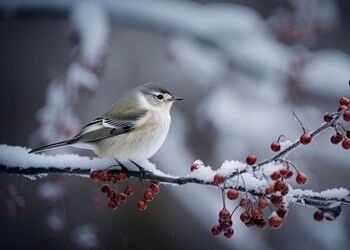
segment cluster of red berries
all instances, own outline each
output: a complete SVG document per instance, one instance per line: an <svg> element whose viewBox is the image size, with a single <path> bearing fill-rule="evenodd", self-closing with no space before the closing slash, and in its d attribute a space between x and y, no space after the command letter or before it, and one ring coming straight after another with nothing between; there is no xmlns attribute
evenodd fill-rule
<svg viewBox="0 0 350 250"><path fill-rule="evenodd" d="M150 184L149 188L144 191L143 194L142 198L137 202L137 206L138 210L142 211L146 209L147 207L148 202L152 201L154 199L155 195L159 193L160 192L159 181L153 180L152 180Z"/></svg>
<svg viewBox="0 0 350 250"><path fill-rule="evenodd" d="M246 198L242 198L239 203L239 207L244 209L240 216L240 220L248 227L256 226L259 228L264 228L268 225L273 228L280 228L282 225L282 220L287 214L288 210L284 206L280 206L277 211L277 215L275 212L271 214L271 216L264 220L264 209L268 207L269 203L268 199L264 197L260 197L254 206L252 199ZM238 205L231 214L228 210L224 205L219 214L218 225L213 226L211 230L212 234L216 236L223 232L226 238L231 238L234 233L232 220L232 216L238 207ZM239 196L239 193L236 189L232 188L227 191L226 195L228 199L233 200L237 200Z"/></svg>
<svg viewBox="0 0 350 250"><path fill-rule="evenodd" d="M225 207L220 211L219 216L219 220L218 218L219 225L217 225L213 226L211 231L214 236L218 235L222 232L224 232L224 236L227 238L231 238L233 236L234 232L233 227L232 229L233 224L232 219L232 215Z"/></svg>
<svg viewBox="0 0 350 250"><path fill-rule="evenodd" d="M117 174L118 175L113 175L109 174L107 170L101 171L93 170L90 174L90 179L94 181L102 181L110 183L101 185L101 192L106 194L106 195L109 200L108 207L113 210L117 209L119 204L123 204L127 201L127 197L133 195L134 191L132 187L128 185L124 188L123 192L118 192L117 182L124 182L128 177L126 173L122 171ZM149 187L145 191L143 184L142 187L144 191L141 199L137 203L137 209L141 211L146 209L148 202L152 201L155 195L160 192L159 181L152 180ZM109 185L115 185L115 188L113 188Z"/></svg>
<svg viewBox="0 0 350 250"><path fill-rule="evenodd" d="M350 149L350 130L346 129L342 126L338 124L335 126L336 134L331 137L330 140L332 144L341 144L344 149ZM350 122L350 111L349 106L350 102L348 98L344 97L341 97L339 101L338 112L343 112L342 117L345 122ZM324 116L324 121L327 122L332 122L337 112L333 113L326 113Z"/></svg>
<svg viewBox="0 0 350 250"><path fill-rule="evenodd" d="M240 220L248 227L256 226L260 228L264 228L268 225L273 228L277 229L281 227L283 223L283 218L285 218L288 212L288 210L283 203L283 196L287 195L289 191L289 185L283 180L291 178L294 174L293 170L288 167L285 167L273 172L270 176L271 182L266 188L264 194L257 200L250 199L246 194L246 197L241 199L238 206L244 209L240 216ZM224 205L223 209L219 212L219 224L212 227L212 234L216 236L223 232L225 237L229 238L232 237L234 232L232 228L232 214L227 209ZM239 193L235 188L231 188L226 192L226 196L223 196L223 205L225 203L225 199L236 200L239 198ZM296 180L297 184L305 184L308 179L306 175L297 171ZM217 185L221 185L225 183L225 177L217 173L213 178L213 183ZM256 163L256 156L251 154L247 156L246 160L247 164L252 165ZM264 216L264 209L268 207L272 208L270 204L276 208L275 212L271 213L269 217ZM314 216L315 220L321 220L319 214L324 212L317 211L317 215Z"/></svg>

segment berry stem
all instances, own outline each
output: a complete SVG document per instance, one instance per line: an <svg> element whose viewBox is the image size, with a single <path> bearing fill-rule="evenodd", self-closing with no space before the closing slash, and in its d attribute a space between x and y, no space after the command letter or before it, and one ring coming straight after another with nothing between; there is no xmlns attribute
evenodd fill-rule
<svg viewBox="0 0 350 250"><path fill-rule="evenodd" d="M234 209L231 214L230 217L232 217L235 212L240 206L239 203Z"/></svg>
<svg viewBox="0 0 350 250"><path fill-rule="evenodd" d="M223 204L223 208L226 208L226 204L225 193L225 188L221 188L222 200Z"/></svg>
<svg viewBox="0 0 350 250"><path fill-rule="evenodd" d="M307 131L304 125L299 118L295 113L296 112L292 111L292 114L296 120L297 120L301 127L302 127L303 131L304 134L308 132Z"/></svg>

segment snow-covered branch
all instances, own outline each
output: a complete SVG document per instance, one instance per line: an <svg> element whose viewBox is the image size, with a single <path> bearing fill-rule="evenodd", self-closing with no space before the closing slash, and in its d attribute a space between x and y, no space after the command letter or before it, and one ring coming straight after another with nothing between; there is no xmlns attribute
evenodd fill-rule
<svg viewBox="0 0 350 250"><path fill-rule="evenodd" d="M33 134L31 138L32 144L41 144L56 140L63 139L74 135L80 127L80 123L74 112L75 106L80 98L86 92L91 93L97 88L104 68L108 44L107 44L110 30L108 14L104 5L95 1L82 1L72 5L70 11L71 41L73 45L71 61L63 79L56 79L48 85L45 105L37 112L36 117L39 126Z"/></svg>
<svg viewBox="0 0 350 250"><path fill-rule="evenodd" d="M309 190L296 189L286 182L296 173L296 182L301 185L305 184L308 178L305 174L301 173L295 165L285 157L300 145L308 145L313 141L314 137L320 134L328 128L333 128L336 133L331 139L332 144L341 144L344 149L350 149L349 131L343 122L350 122L350 100L343 96L339 101L338 111L325 114L323 124L312 132L308 132L300 119L293 113L296 120L300 125L303 131L299 139L292 143L288 140L281 143L282 135L276 141L271 144L271 150L276 154L268 159L257 163L257 157L252 154L248 155L245 163L238 161L225 161L219 169L215 170L198 160L191 165L191 173L181 177L169 175L157 169L155 165L148 161L134 162L130 160L129 164L138 167L140 171L128 170L130 166L113 159L107 159L83 157L76 155L38 155L28 154L29 149L4 145L0 145L0 173L7 174L16 174L31 177L42 177L50 173L59 173L73 175L90 175L91 180L107 182L113 186L103 184L100 191L107 194L109 201L108 206L112 209L116 209L120 203L126 202L126 197L134 193L132 187L127 185L122 194L118 190L117 181L123 182L129 177L136 177L140 179L144 194L137 204L138 210L144 210L157 193L159 193L159 183L176 185L195 184L204 185L222 189L223 207L219 216L219 225L215 225L212 229L213 235L218 235L222 230L228 239L233 236L231 213L227 210L225 199L235 200L241 196L239 204L245 210L241 215L241 220L248 226L266 227L267 223L264 219L264 209L269 206L271 211L267 221L272 228L279 228L282 224L282 220L286 215L291 204L300 204L310 206L318 209L314 214L315 220L332 220L341 214L341 204L350 204L350 195L349 190L342 188L331 189L321 192L316 192ZM144 188L143 180L149 180L151 184L148 189ZM276 212L272 209L272 205L276 208Z"/></svg>
<svg viewBox="0 0 350 250"><path fill-rule="evenodd" d="M313 138L317 136L329 128L337 128L339 121L343 116L345 112L349 112L350 108L349 106L348 108L344 108L344 109L337 112L333 113L331 120L322 124L322 125L313 131L309 133L308 134L305 130L303 135L293 143L286 141L284 144L284 148L275 155L258 163L251 166L252 170L255 171L264 166L273 162L278 163L284 163L288 162L285 158L291 152L300 145L302 144L306 144L310 143L313 139ZM239 174L244 173L249 171L247 170L242 170L238 173L239 172L234 172L228 177L233 177ZM302 142L303 140L302 136L306 137L309 142L305 143Z"/></svg>
<svg viewBox="0 0 350 250"><path fill-rule="evenodd" d="M44 177L48 174L64 174L88 177L92 170L104 170L110 166L116 164L114 160L110 159L91 158L77 155L58 155L54 156L48 155L38 155L28 154L30 149L5 145L0 145L0 174L9 174L22 175L32 179ZM141 178L144 180L155 180L165 184L185 185L186 184L197 184L211 186L217 188L221 188L213 182L213 178L217 173L224 174L241 168L246 164L236 161L226 161L219 170L215 171L209 167L203 165L200 161L196 161L198 169L186 176L182 177L174 176L166 174L159 170L152 164L146 161L141 165L147 170L142 175L139 171L129 170L128 173L129 177ZM327 190L319 193L308 190L290 189L289 193L285 200L286 203L314 206L331 215L335 218L340 214L340 204L350 204L350 196L348 190L341 188ZM265 196L264 192L267 182L251 175L249 172L241 175L243 181L235 182L235 179L228 179L222 188L229 189L233 186L241 193L246 193L258 198ZM265 174L282 167L276 165L270 164L264 171ZM111 175L119 174L122 170L117 167L109 170L108 173Z"/></svg>

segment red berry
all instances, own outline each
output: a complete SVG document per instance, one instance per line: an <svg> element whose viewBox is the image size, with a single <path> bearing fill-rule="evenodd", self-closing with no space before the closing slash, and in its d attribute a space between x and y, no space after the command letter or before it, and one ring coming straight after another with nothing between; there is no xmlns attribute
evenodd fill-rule
<svg viewBox="0 0 350 250"><path fill-rule="evenodd" d="M340 105L349 106L350 101L349 100L348 98L344 97L342 97L339 101L339 103Z"/></svg>
<svg viewBox="0 0 350 250"><path fill-rule="evenodd" d="M145 201L149 201L153 200L154 196L154 194L152 190L150 189L149 189L145 191L143 197Z"/></svg>
<svg viewBox="0 0 350 250"><path fill-rule="evenodd" d="M277 211L277 215L282 218L283 218L287 215L288 211L285 207L280 207Z"/></svg>
<svg viewBox="0 0 350 250"><path fill-rule="evenodd" d="M132 187L128 185L127 185L124 190L124 194L129 196L134 194L134 191Z"/></svg>
<svg viewBox="0 0 350 250"><path fill-rule="evenodd" d="M296 177L296 182L301 185L306 183L308 179L308 178L305 174L301 173L299 173Z"/></svg>
<svg viewBox="0 0 350 250"><path fill-rule="evenodd" d="M137 206L138 210L142 211L146 209L147 207L147 202L143 200L139 200L137 203Z"/></svg>
<svg viewBox="0 0 350 250"><path fill-rule="evenodd" d="M300 142L305 145L310 143L312 140L312 136L310 134L306 133L304 133L300 138Z"/></svg>
<svg viewBox="0 0 350 250"><path fill-rule="evenodd" d="M251 218L250 214L247 212L243 212L240 216L240 220L245 223L249 222Z"/></svg>
<svg viewBox="0 0 350 250"><path fill-rule="evenodd" d="M274 180L278 180L281 176L281 175L280 171L276 171L271 174L271 179Z"/></svg>
<svg viewBox="0 0 350 250"><path fill-rule="evenodd" d="M116 191L112 190L109 190L107 193L107 197L111 199L113 199L117 197L117 195Z"/></svg>
<svg viewBox="0 0 350 250"><path fill-rule="evenodd" d="M230 212L225 208L224 208L220 211L219 216L219 218L224 221L226 221L230 220L231 216Z"/></svg>
<svg viewBox="0 0 350 250"><path fill-rule="evenodd" d="M350 138L347 138L349 139L345 139L342 143L342 146L343 148L348 150L349 148L350 150Z"/></svg>
<svg viewBox="0 0 350 250"><path fill-rule="evenodd" d="M227 220L229 221L224 221L220 223L220 226L223 230L225 232L232 228L232 220Z"/></svg>
<svg viewBox="0 0 350 250"><path fill-rule="evenodd" d="M280 171L282 177L289 179L287 178L289 178L293 175L293 171L288 168L282 168Z"/></svg>
<svg viewBox="0 0 350 250"><path fill-rule="evenodd" d="M282 225L283 219L276 215L273 216L271 216L268 220L268 222L271 227L276 229L281 227Z"/></svg>
<svg viewBox="0 0 350 250"><path fill-rule="evenodd" d="M94 181L100 180L99 179L99 171L95 170L94 170L90 172L90 179Z"/></svg>
<svg viewBox="0 0 350 250"><path fill-rule="evenodd" d="M346 105L342 105L338 107L338 110L339 112L347 108L347 106Z"/></svg>
<svg viewBox="0 0 350 250"><path fill-rule="evenodd" d="M350 120L350 110L348 110L343 113L343 118L344 120L349 122Z"/></svg>
<svg viewBox="0 0 350 250"><path fill-rule="evenodd" d="M108 182L112 183L116 183L117 181L117 177L113 175L110 175L108 178Z"/></svg>
<svg viewBox="0 0 350 250"><path fill-rule="evenodd" d="M127 174L124 172L119 172L117 175L117 179L122 182L126 180L127 178Z"/></svg>
<svg viewBox="0 0 350 250"><path fill-rule="evenodd" d="M118 195L117 193L116 200L121 203L127 202L126 201L126 195L121 193L119 193Z"/></svg>
<svg viewBox="0 0 350 250"><path fill-rule="evenodd" d="M110 191L110 187L106 184L105 184L101 186L101 191L104 193L106 193Z"/></svg>
<svg viewBox="0 0 350 250"><path fill-rule="evenodd" d="M333 135L330 140L332 144L339 144L341 140L340 140L335 136Z"/></svg>
<svg viewBox="0 0 350 250"><path fill-rule="evenodd" d="M213 179L214 184L219 185L223 183L224 181L224 177L221 175L217 173L217 175L216 173Z"/></svg>
<svg viewBox="0 0 350 250"><path fill-rule="evenodd" d="M213 226L211 230L212 234L215 236L219 235L221 232L221 228L217 225L215 226Z"/></svg>
<svg viewBox="0 0 350 250"><path fill-rule="evenodd" d="M282 205L283 201L283 197L278 195L272 195L271 197L271 201L276 207L280 207Z"/></svg>
<svg viewBox="0 0 350 250"><path fill-rule="evenodd" d="M149 188L153 191L154 194L158 194L160 191L160 187L157 185L153 183L152 182Z"/></svg>
<svg viewBox="0 0 350 250"><path fill-rule="evenodd" d="M238 198L239 194L237 190L233 188L231 189L227 192L227 197L231 200L236 200Z"/></svg>
<svg viewBox="0 0 350 250"><path fill-rule="evenodd" d="M285 187L286 186L285 182L281 180L277 180L275 183L275 190L278 191L282 191Z"/></svg>
<svg viewBox="0 0 350 250"><path fill-rule="evenodd" d="M267 222L263 219L259 219L255 221L257 222L256 223L257 227L261 228L265 228L267 226Z"/></svg>
<svg viewBox="0 0 350 250"><path fill-rule="evenodd" d="M260 208L264 208L268 206L268 201L264 198L260 198L258 201L258 205Z"/></svg>
<svg viewBox="0 0 350 250"><path fill-rule="evenodd" d="M321 211L316 211L313 216L313 218L317 221L322 221L324 218L324 213Z"/></svg>
<svg viewBox="0 0 350 250"><path fill-rule="evenodd" d="M289 170L288 168L282 168L281 170L280 168L280 173L282 177L284 177L288 174Z"/></svg>
<svg viewBox="0 0 350 250"><path fill-rule="evenodd" d="M247 222L245 224L247 227L251 227L255 225L256 225L255 220L253 220L252 218Z"/></svg>
<svg viewBox="0 0 350 250"><path fill-rule="evenodd" d="M267 194L271 194L275 192L274 185L269 185L271 186L267 186L265 190L266 195Z"/></svg>
<svg viewBox="0 0 350 250"><path fill-rule="evenodd" d="M273 142L271 145L271 150L275 152L276 152L280 151L281 147L281 146L279 142Z"/></svg>
<svg viewBox="0 0 350 250"><path fill-rule="evenodd" d="M331 138L331 143L334 144L339 144L343 139L343 135L341 133L337 132L335 136L334 134Z"/></svg>
<svg viewBox="0 0 350 250"><path fill-rule="evenodd" d="M224 232L224 236L227 238L231 238L233 236L234 232L232 228L231 227L228 231Z"/></svg>
<svg viewBox="0 0 350 250"><path fill-rule="evenodd" d="M118 205L117 202L111 200L110 202L109 200L108 207L109 208L113 210L117 209Z"/></svg>
<svg viewBox="0 0 350 250"><path fill-rule="evenodd" d="M252 211L252 217L255 219L261 219L263 216L263 210L260 208L254 208Z"/></svg>
<svg viewBox="0 0 350 250"><path fill-rule="evenodd" d="M253 154L249 154L246 158L246 163L249 165L254 165L256 163L257 159L258 158L254 155Z"/></svg>
<svg viewBox="0 0 350 250"><path fill-rule="evenodd" d="M282 189L281 192L281 193L283 196L287 194L288 194L289 190L289 186L285 183L285 184Z"/></svg>
<svg viewBox="0 0 350 250"><path fill-rule="evenodd" d="M198 169L199 167L199 165L195 163L194 162L191 166L191 170L190 168L191 172L192 172Z"/></svg>
<svg viewBox="0 0 350 250"><path fill-rule="evenodd" d="M107 181L108 180L108 176L109 176L108 172L104 171L100 173L99 174L99 179L102 181Z"/></svg>
<svg viewBox="0 0 350 250"><path fill-rule="evenodd" d="M288 171L288 172L284 177L287 179L292 177L293 176L293 172L290 168Z"/></svg>
<svg viewBox="0 0 350 250"><path fill-rule="evenodd" d="M329 122L333 120L333 116L329 113L326 113L324 116L324 120L325 122Z"/></svg>
<svg viewBox="0 0 350 250"><path fill-rule="evenodd" d="M241 199L240 202L240 206L243 208L248 209L250 207L251 203L252 203L250 199Z"/></svg>

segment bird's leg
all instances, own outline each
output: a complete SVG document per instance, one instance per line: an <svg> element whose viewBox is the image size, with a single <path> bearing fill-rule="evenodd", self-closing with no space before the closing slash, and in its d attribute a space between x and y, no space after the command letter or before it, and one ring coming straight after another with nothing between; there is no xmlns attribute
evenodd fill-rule
<svg viewBox="0 0 350 250"><path fill-rule="evenodd" d="M114 158L114 159L118 164L121 168L121 170L127 174L128 177L129 175L129 171L127 167L121 163L118 159Z"/></svg>
<svg viewBox="0 0 350 250"><path fill-rule="evenodd" d="M134 161L130 159L128 160L133 163L139 170L140 174L140 179L142 180L146 173L145 169L139 165L139 164Z"/></svg>

